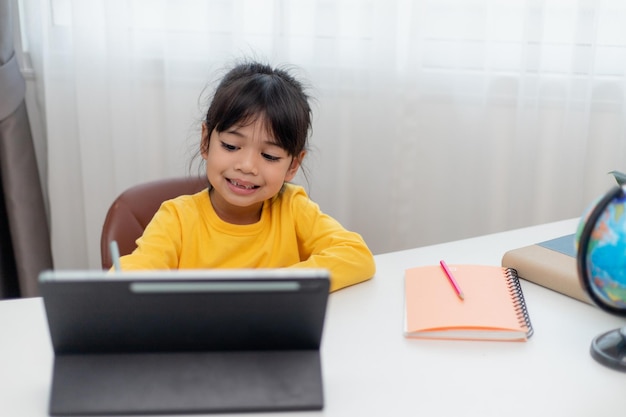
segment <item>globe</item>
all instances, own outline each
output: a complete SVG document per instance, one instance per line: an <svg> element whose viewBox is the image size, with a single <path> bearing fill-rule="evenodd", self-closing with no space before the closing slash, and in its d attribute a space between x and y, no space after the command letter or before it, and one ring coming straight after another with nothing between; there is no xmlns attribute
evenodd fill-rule
<svg viewBox="0 0 626 417"><path fill-rule="evenodd" d="M611 189L592 204L581 218L576 234L577 266L580 283L593 302L605 311L626 317L626 185L620 185ZM596 361L615 369L626 371L626 326L597 336L592 342L590 352Z"/></svg>

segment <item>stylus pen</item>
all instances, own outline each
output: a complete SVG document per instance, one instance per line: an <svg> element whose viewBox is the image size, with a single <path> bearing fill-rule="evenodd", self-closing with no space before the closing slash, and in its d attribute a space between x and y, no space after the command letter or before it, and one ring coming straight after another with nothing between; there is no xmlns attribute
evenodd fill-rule
<svg viewBox="0 0 626 417"><path fill-rule="evenodd" d="M456 293L461 300L464 300L464 295L452 273L445 262L446 261L440 260L440 264L444 271L448 279L452 285Z"/></svg>
<svg viewBox="0 0 626 417"><path fill-rule="evenodd" d="M119 248L117 242L114 240L110 242L110 250L112 261L114 266L114 270L118 272L121 271L120 261L120 257Z"/></svg>

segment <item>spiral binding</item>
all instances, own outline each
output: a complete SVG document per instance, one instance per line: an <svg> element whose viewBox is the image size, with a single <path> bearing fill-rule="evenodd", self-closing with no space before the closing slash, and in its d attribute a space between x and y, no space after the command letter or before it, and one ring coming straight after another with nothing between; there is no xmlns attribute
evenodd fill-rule
<svg viewBox="0 0 626 417"><path fill-rule="evenodd" d="M515 310L517 317L521 324L525 325L528 330L527 333L527 337L530 338L534 332L530 319L518 275L516 270L512 268L506 268L505 273L507 281L507 286L514 303Z"/></svg>

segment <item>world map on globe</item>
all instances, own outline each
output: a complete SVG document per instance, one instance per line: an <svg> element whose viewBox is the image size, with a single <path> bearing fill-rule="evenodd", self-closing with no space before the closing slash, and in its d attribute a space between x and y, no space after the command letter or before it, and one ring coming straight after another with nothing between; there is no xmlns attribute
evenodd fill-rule
<svg viewBox="0 0 626 417"><path fill-rule="evenodd" d="M621 192L600 207L598 202L594 203L580 222L576 235L577 251L585 225L589 220L589 214L594 208L602 211L592 227L586 251L586 275L587 285L601 303L618 310L626 310L626 185L622 185Z"/></svg>

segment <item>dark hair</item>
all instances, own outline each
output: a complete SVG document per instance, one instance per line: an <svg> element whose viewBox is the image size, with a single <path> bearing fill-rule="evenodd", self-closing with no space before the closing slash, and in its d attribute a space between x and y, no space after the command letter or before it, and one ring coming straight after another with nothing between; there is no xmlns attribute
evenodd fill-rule
<svg viewBox="0 0 626 417"><path fill-rule="evenodd" d="M303 85L285 69L273 68L268 65L255 62L245 62L237 65L227 73L217 87L205 118L208 135L201 145L203 151L208 150L210 134L215 130L222 133L238 123L251 123L262 117L269 132L281 148L285 149L290 156L297 156L307 148L308 137L311 125L311 109Z"/></svg>

